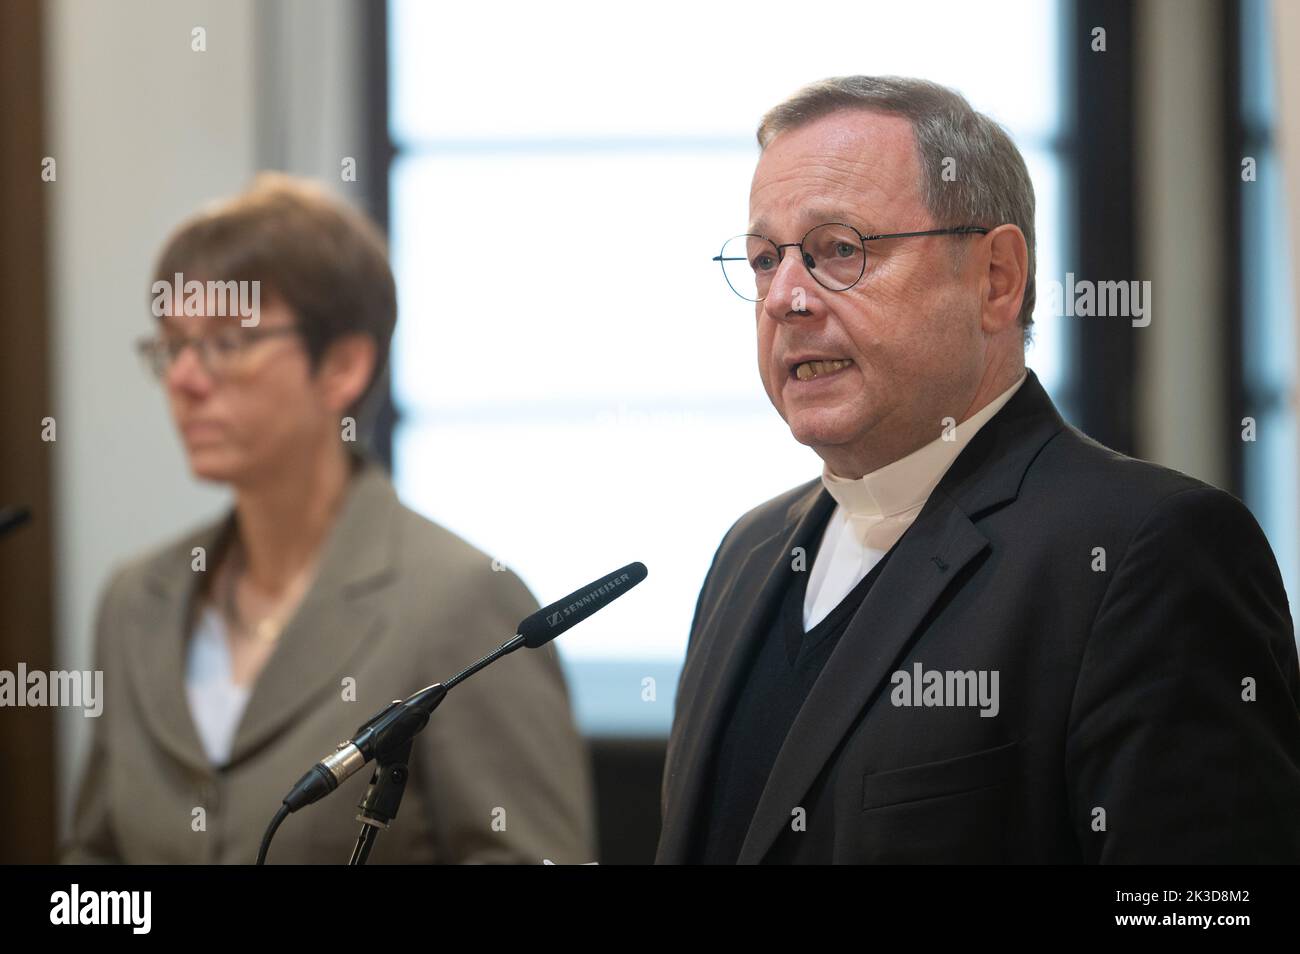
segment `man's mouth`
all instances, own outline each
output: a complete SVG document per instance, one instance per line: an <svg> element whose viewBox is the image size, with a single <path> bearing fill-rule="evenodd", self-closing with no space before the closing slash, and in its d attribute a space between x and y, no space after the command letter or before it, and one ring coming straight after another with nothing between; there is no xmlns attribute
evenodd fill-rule
<svg viewBox="0 0 1300 954"><path fill-rule="evenodd" d="M794 377L801 381L807 381L822 376L832 374L845 368L854 363L848 359L834 359L832 360L818 360L801 362L793 367L792 372Z"/></svg>

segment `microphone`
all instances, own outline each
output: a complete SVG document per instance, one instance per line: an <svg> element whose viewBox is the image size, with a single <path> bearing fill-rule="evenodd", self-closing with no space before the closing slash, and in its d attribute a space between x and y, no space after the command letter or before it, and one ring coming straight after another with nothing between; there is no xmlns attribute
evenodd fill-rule
<svg viewBox="0 0 1300 954"><path fill-rule="evenodd" d="M518 625L516 635L492 652L444 683L436 683L421 690L405 700L396 700L357 729L352 738L339 744L334 751L313 765L282 800L289 812L294 812L326 796L377 756L408 741L426 726L431 713L454 686L497 659L522 647L538 649L621 596L646 578L648 571L643 563L634 562L601 578L527 617Z"/></svg>
<svg viewBox="0 0 1300 954"><path fill-rule="evenodd" d="M31 519L31 508L26 505L0 507L0 537Z"/></svg>
<svg viewBox="0 0 1300 954"><path fill-rule="evenodd" d="M523 636L527 648L538 648L587 618L644 580L649 572L642 562L633 562L605 576L532 614L520 623L516 633Z"/></svg>

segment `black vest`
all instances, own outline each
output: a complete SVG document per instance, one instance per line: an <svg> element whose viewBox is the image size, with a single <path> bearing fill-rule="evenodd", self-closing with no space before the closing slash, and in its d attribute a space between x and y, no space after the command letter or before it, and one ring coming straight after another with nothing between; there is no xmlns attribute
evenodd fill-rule
<svg viewBox="0 0 1300 954"><path fill-rule="evenodd" d="M803 609L809 572L790 572L790 580L765 622L763 635L751 650L739 691L728 702L705 781L702 813L695 823L690 863L735 864L772 766L793 722L826 662L889 558L888 552L826 617L805 633L803 627ZM828 780L820 775L801 805L807 810L808 830L795 833L788 825L763 861L768 862L829 863L833 832L813 823L815 809ZM806 543L822 539L829 514L810 541L795 541L809 552L815 550Z"/></svg>

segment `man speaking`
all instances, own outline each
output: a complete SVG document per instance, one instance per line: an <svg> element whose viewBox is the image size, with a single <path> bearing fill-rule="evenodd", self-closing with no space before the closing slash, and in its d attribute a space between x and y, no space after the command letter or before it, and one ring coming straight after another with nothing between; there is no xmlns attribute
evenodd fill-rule
<svg viewBox="0 0 1300 954"><path fill-rule="evenodd" d="M1034 195L1023 159L1005 132L952 91L925 81L857 76L817 82L768 112L757 131L762 152L751 184L749 233L725 242L718 259L733 291L754 303L760 378L793 436L823 458L823 475L743 515L724 537L699 593L665 766L659 863L1300 862L1300 671L1288 604L1274 557L1254 519L1237 499L1187 476L1110 451L1065 423L1023 358L1034 301Z"/></svg>

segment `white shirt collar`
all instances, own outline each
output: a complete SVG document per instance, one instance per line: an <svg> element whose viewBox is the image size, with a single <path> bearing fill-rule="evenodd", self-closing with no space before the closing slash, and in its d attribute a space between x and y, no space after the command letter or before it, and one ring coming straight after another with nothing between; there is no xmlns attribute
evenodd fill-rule
<svg viewBox="0 0 1300 954"><path fill-rule="evenodd" d="M979 429L1007 403L1027 378L1027 373L1023 373L1017 381L975 414L955 426L950 441L940 437L909 454L857 479L843 478L833 474L824 464L822 479L824 486L841 507L851 516L888 517L921 507L948 468Z"/></svg>

